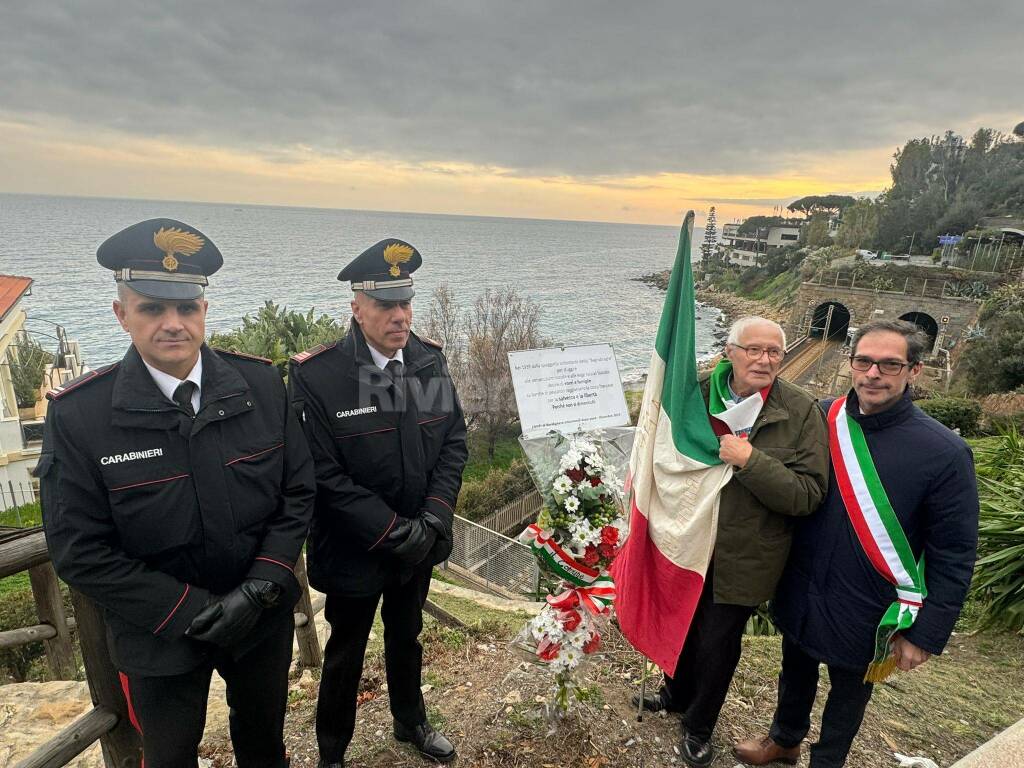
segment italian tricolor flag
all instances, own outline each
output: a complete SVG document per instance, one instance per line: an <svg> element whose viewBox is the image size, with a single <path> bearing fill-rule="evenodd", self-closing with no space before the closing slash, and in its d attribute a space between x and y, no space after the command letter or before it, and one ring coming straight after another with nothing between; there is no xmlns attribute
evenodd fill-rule
<svg viewBox="0 0 1024 768"><path fill-rule="evenodd" d="M693 217L691 210L684 220L647 379L627 481L631 510L630 535L611 569L617 588L616 611L622 632L634 647L672 676L700 595L715 544L720 492L732 476L732 468L719 460L719 442L699 387L696 364L693 279L690 260ZM744 410L756 409L723 432L746 434L760 410L764 394L757 393L740 404L752 401ZM719 421L729 405L723 403L722 388L727 396L727 370L721 369L712 386L712 410Z"/></svg>

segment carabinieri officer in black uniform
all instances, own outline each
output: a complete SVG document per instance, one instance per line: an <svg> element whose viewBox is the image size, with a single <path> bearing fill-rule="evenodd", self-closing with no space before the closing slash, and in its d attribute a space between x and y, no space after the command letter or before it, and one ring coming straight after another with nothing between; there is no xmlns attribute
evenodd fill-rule
<svg viewBox="0 0 1024 768"><path fill-rule="evenodd" d="M102 243L96 255L100 264L114 271L118 297L112 309L133 343L120 362L92 371L51 393L39 472L46 539L58 575L106 609L109 645L135 727L141 732L146 768L195 766L204 724L211 674L215 668L226 681L234 755L239 768L287 766L283 732L293 628L293 608L300 590L292 570L307 533L316 488L309 450L277 370L266 360L214 350L204 344L207 277L222 265L221 253L203 233L181 222L160 218L131 226Z"/></svg>
<svg viewBox="0 0 1024 768"><path fill-rule="evenodd" d="M433 565L446 559L452 548L452 520L467 454L465 421L439 344L411 333L413 287L410 274L421 265L421 255L409 243L389 238L367 249L339 274L354 290L351 327L344 340L293 356L288 380L316 464L317 496L308 552L310 584L327 594L325 614L331 626L319 691L316 727L322 768L341 766L354 730L358 687L369 633L379 601L385 629L385 655L389 698L396 739L411 743L427 757L447 763L457 755L452 743L428 724L421 691L422 648L418 640Z"/></svg>

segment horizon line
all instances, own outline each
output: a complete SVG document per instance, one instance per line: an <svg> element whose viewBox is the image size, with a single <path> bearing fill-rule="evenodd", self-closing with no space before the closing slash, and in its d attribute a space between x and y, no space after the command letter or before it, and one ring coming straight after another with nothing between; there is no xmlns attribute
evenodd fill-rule
<svg viewBox="0 0 1024 768"><path fill-rule="evenodd" d="M194 200L181 200L164 198L116 197L105 195L90 195L0 191L0 195L15 197L34 197L88 200L105 200L119 202L161 203L261 208L363 213L376 214L393 214L413 216L430 216L456 218L494 219L510 221L599 224L598 225L663 228L677 228L675 224L657 224L621 221L606 221L583 219L549 218L505 216L486 214L459 214L422 211L409 211L297 205L274 203L255 203L224 201ZM685 212L681 218L685 220Z"/></svg>

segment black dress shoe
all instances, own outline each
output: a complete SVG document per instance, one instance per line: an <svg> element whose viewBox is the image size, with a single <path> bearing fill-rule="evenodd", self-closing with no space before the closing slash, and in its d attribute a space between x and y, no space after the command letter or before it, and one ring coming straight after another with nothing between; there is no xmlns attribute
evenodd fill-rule
<svg viewBox="0 0 1024 768"><path fill-rule="evenodd" d="M651 712L674 711L671 705L671 699L667 690L663 687L656 692L645 694L643 698L643 709ZM632 705L635 709L640 706L640 696L637 694L632 697Z"/></svg>
<svg viewBox="0 0 1024 768"><path fill-rule="evenodd" d="M398 741L412 743L420 753L429 758L438 762L446 763L454 760L457 755L455 748L449 740L442 734L434 729L427 721L410 728L396 721L394 725L394 736Z"/></svg>
<svg viewBox="0 0 1024 768"><path fill-rule="evenodd" d="M703 768L710 765L713 761L715 757L715 751L710 741L702 741L694 736L689 734L685 734L680 747L681 755L685 763L692 768Z"/></svg>
<svg viewBox="0 0 1024 768"><path fill-rule="evenodd" d="M344 760L337 762L328 762L321 759L318 763L318 768L344 768Z"/></svg>

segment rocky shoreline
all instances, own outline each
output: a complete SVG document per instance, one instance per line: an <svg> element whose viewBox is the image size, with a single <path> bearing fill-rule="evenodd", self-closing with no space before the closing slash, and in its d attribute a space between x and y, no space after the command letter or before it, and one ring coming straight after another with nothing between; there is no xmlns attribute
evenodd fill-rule
<svg viewBox="0 0 1024 768"><path fill-rule="evenodd" d="M723 314L719 324L727 328L735 318L751 315L758 315L783 323L787 313L769 302L741 297L726 291L718 291L711 288L698 286L695 291L695 298L702 305L718 310ZM648 274L633 279L666 291L671 270L666 271Z"/></svg>

